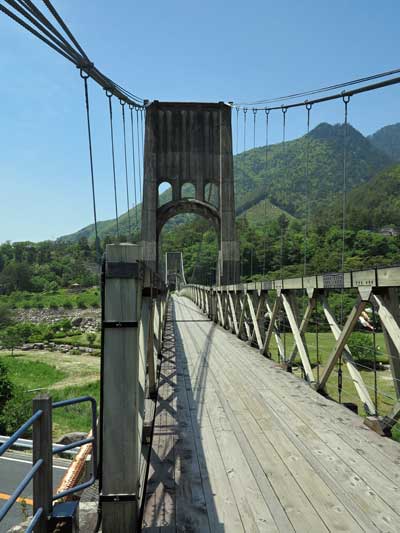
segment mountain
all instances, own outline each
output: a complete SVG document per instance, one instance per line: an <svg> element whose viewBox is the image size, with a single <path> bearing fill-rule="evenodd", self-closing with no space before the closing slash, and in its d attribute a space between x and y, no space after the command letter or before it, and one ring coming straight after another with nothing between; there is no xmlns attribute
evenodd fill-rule
<svg viewBox="0 0 400 533"><path fill-rule="evenodd" d="M307 135L285 143L272 145L268 149L267 160L265 146L249 150L234 157L235 194L237 215L243 215L247 213L252 220L265 218L265 201L267 208L267 216L274 218L285 212L287 216L300 217L304 215L306 202L306 169L307 149L309 162L308 195L311 207L330 200L332 195L341 194L343 178L343 164L344 126L340 124L332 125L322 122ZM347 132L347 186L348 190L368 181L371 177L393 163L393 159L349 124ZM114 236L116 232L115 219L98 222L99 237ZM83 237L94 238L94 225L90 225L73 234L62 237L61 240L75 241ZM130 210L131 226L137 235L139 229L136 218L140 224L141 206ZM120 234L128 233L128 213L119 216ZM168 198L171 191L164 191L160 199L163 204ZM190 219L183 216L173 220L180 223Z"/></svg>
<svg viewBox="0 0 400 533"><path fill-rule="evenodd" d="M306 185L306 170L307 146L309 155L309 168L308 193L311 205L341 191L343 179L344 126L321 123L307 135L286 143L284 148L280 143L269 147L267 162L265 147L252 149L235 157L235 186L238 207L246 209L266 197L274 204L294 216L303 216L305 211ZM370 143L370 141L354 128L349 125L347 135L347 185L348 189L368 180L377 172L391 164L393 160Z"/></svg>
<svg viewBox="0 0 400 533"><path fill-rule="evenodd" d="M372 231L381 231L385 226L399 228L400 226L400 164L396 164L380 172L367 182L360 185L351 190L347 196L347 227L355 231L365 229ZM331 210L333 217L337 216L342 206L336 205L336 209Z"/></svg>
<svg viewBox="0 0 400 533"><path fill-rule="evenodd" d="M400 123L389 125L384 127L380 129L372 135L369 136L368 139L374 146L380 150L385 153L395 161L400 161Z"/></svg>

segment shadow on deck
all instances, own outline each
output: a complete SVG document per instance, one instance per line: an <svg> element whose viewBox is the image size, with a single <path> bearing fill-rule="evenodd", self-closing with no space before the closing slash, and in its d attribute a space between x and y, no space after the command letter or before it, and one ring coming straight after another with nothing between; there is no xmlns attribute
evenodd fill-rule
<svg viewBox="0 0 400 533"><path fill-rule="evenodd" d="M197 367L189 372L189 363L176 322L210 322L198 311L198 318L177 320L174 306L172 301L169 305L162 355L158 396L148 478L144 506L142 530L148 532L186 532L209 531L219 533L225 532L224 525L219 521L207 470L206 456L202 441L202 429L199 422L203 417L205 384L207 380L209 354L216 326L213 323L197 361ZM190 374L195 375L195 383L191 384Z"/></svg>

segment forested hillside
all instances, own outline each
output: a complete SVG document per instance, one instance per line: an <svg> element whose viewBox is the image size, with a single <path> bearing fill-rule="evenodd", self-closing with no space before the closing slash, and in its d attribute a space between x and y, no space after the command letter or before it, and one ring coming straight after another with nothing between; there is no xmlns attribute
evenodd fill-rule
<svg viewBox="0 0 400 533"><path fill-rule="evenodd" d="M388 156L397 161L400 161L400 123L389 125L384 127L380 129L372 135L368 137L369 141L377 148L387 154Z"/></svg>
<svg viewBox="0 0 400 533"><path fill-rule="evenodd" d="M241 245L241 271L243 278L303 274L305 253L307 272L333 271L341 268L342 238L343 126L322 123L308 135L286 143L285 149L281 144L270 146L267 154L264 146L235 156L234 160L238 234ZM400 153L400 124L384 128L368 138L350 126L348 134L345 254L345 269L356 269L372 265L398 263L399 259L400 237L396 236L400 221L400 165L395 163L390 154ZM29 243L6 243L0 246L0 291L7 294L16 291L47 291L77 283L83 287L98 283L98 268L93 238L93 227L89 226L76 233L55 242ZM170 250L183 250L188 279L207 281L216 264L217 244L215 232L208 222L190 215L185 215L170 221L162 231L162 252ZM101 247L115 239L115 220L100 222ZM306 215L306 190L305 169L307 145L309 152L309 176L308 193L310 212L305 241ZM135 227L133 241L139 238L140 205L137 212L131 210L131 220ZM128 230L128 217L126 212L120 218L122 241ZM393 236L382 232L385 226L391 227ZM167 200L170 193L165 191L161 201Z"/></svg>

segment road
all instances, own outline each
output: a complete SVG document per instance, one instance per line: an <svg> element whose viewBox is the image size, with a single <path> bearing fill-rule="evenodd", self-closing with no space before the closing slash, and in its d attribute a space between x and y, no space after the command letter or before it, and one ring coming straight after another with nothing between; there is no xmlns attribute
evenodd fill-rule
<svg viewBox="0 0 400 533"><path fill-rule="evenodd" d="M10 494L12 494L19 483L31 468L31 454L23 452L11 451L0 457L0 508L4 505ZM0 524L0 533L6 533L10 527L16 525L25 519L23 511L23 504L16 503ZM68 460L55 458L53 466L53 482L55 489L64 475L70 463ZM32 509L32 484L29 484L21 496L26 499L26 510L30 516Z"/></svg>

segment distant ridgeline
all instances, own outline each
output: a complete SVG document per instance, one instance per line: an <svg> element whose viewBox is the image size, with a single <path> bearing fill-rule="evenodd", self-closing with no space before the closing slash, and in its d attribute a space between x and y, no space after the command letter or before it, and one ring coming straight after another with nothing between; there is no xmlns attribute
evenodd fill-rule
<svg viewBox="0 0 400 533"><path fill-rule="evenodd" d="M308 193L310 214L307 243L307 267L309 272L332 271L340 269L342 238L343 126L321 123L306 136L287 142L284 152L280 143L269 146L267 168L265 162L265 147L251 149L234 157L236 202L242 257L242 274L244 278L259 277L263 272L272 277L280 275L282 262L282 273L286 276L302 274L304 269L304 225L307 209L305 178L306 144L309 143L309 182ZM400 245L399 230L400 224L400 123L382 128L367 138L352 127L348 127L347 172L347 204L345 269L364 268L369 265L397 263ZM189 215L180 215L166 224L162 236L162 250L183 250L185 267L189 281L195 268L194 281L203 281L206 273L215 267L217 244L215 235L208 222ZM89 248L93 250L94 228L90 225L75 233L61 238L56 242L80 243L85 248L89 239ZM103 245L115 238L116 220L99 221L99 233ZM139 207L130 211L135 240L139 237L141 212ZM129 216L125 213L119 217L120 234L127 234ZM79 261L88 264L87 272L92 272L93 253L89 259L81 253ZM167 202L171 193L167 190L160 197L161 204ZM53 266L53 253L48 262L50 270ZM0 257L0 270L6 261Z"/></svg>

